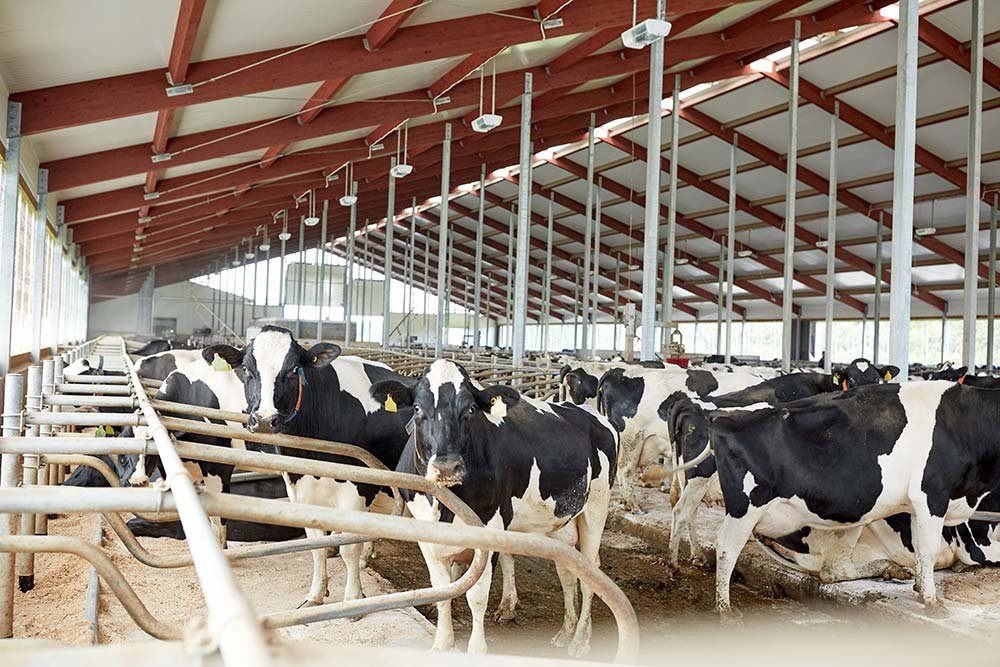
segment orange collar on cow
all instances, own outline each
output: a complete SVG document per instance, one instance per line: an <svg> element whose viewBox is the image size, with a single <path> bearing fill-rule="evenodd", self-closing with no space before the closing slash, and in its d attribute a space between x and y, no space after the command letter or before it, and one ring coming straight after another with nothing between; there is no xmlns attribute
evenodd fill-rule
<svg viewBox="0 0 1000 667"><path fill-rule="evenodd" d="M844 391L848 391L849 387L848 382L847 380L843 380L842 383L842 390Z"/></svg>
<svg viewBox="0 0 1000 667"><path fill-rule="evenodd" d="M964 384L964 381L966 377L966 375L961 375L957 381L958 384Z"/></svg>
<svg viewBox="0 0 1000 667"><path fill-rule="evenodd" d="M286 421L292 421L297 415L301 407L303 392L303 387L309 383L306 380L303 367L300 366L297 371L298 391L297 397L294 409Z"/></svg>

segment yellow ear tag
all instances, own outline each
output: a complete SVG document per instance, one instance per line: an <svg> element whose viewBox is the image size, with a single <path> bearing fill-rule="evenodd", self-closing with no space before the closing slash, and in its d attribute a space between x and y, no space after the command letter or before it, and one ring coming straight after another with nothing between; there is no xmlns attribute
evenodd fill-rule
<svg viewBox="0 0 1000 667"><path fill-rule="evenodd" d="M892 378L891 372L887 370L884 376L885 381L889 382Z"/></svg>
<svg viewBox="0 0 1000 667"><path fill-rule="evenodd" d="M107 436L113 436L115 435L115 431L113 427L109 425L105 425L104 427L105 433Z"/></svg>
<svg viewBox="0 0 1000 667"><path fill-rule="evenodd" d="M232 371L232 367L227 361L217 354L216 353L212 362L212 368L216 371Z"/></svg>
<svg viewBox="0 0 1000 667"><path fill-rule="evenodd" d="M95 431L95 437L104 437L107 435L105 431L105 427L103 426L98 426L96 430Z"/></svg>
<svg viewBox="0 0 1000 667"><path fill-rule="evenodd" d="M390 412L397 412L397 406L391 395L387 395L384 405L385 411Z"/></svg>

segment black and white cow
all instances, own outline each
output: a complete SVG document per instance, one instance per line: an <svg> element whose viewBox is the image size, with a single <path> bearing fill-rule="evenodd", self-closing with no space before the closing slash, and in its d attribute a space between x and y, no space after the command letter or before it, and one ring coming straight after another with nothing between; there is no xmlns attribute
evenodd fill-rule
<svg viewBox="0 0 1000 667"><path fill-rule="evenodd" d="M124 376L125 372L106 369L104 367L105 359L103 355L97 355L97 362L96 366L87 358L81 358L65 366L63 370L64 376L73 376L77 375L90 376Z"/></svg>
<svg viewBox="0 0 1000 667"><path fill-rule="evenodd" d="M598 390L599 378L582 367L573 367L566 365L560 369L560 382L570 403L577 405L588 405L596 408L596 401Z"/></svg>
<svg viewBox="0 0 1000 667"><path fill-rule="evenodd" d="M371 397L370 390L374 382L393 380L406 386L414 381L395 373L386 365L351 356L340 356L340 346L322 341L307 350L298 343L289 330L267 325L243 352L228 346L211 346L204 351L206 355L218 354L234 367L242 365L248 417L247 429L252 432L282 433L347 443L361 447L371 453L389 469L395 468L407 439L406 424L410 417L410 410L393 411ZM387 498L380 487L311 476L286 475L290 501L354 510L370 510L379 495L383 501ZM344 600L363 598L360 574L364 543L339 547L347 572ZM312 550L314 568L312 584L303 606L320 605L329 593L325 550ZM275 447L276 453L310 459L357 465L356 459L303 449ZM306 535L317 537L325 535L325 531L309 528Z"/></svg>
<svg viewBox="0 0 1000 667"><path fill-rule="evenodd" d="M246 406L243 384L237 373L230 369L215 368L209 361L214 355L203 356L199 350L195 360L168 373L153 399L240 413L244 413ZM209 461L184 461L185 465L195 482L209 490L229 493L233 466ZM146 455L119 460L119 470L124 482L131 486L147 486L154 469L158 468L163 476L162 465L158 456ZM173 432L173 436L197 443L227 447L245 448L244 441L205 435ZM170 413L164 415L199 421L204 420L236 427L241 425L237 422L223 422L185 414L181 412ZM212 519L221 540L225 545L227 520ZM130 429L137 436L144 437L146 428L141 426ZM130 471L129 463L135 466Z"/></svg>
<svg viewBox="0 0 1000 667"><path fill-rule="evenodd" d="M711 420L710 434L727 512L717 539L717 606L722 612L730 611L729 582L738 556L752 533L774 538L790 534L802 528L845 529L841 535L860 534L861 526L901 513L910 514L916 567L915 588L929 611L940 608L933 576L943 526L967 522L980 501L1000 485L1000 437L995 422L1000 406L1000 393L942 381L864 387L840 394L827 394L756 412L715 415Z"/></svg>
<svg viewBox="0 0 1000 667"><path fill-rule="evenodd" d="M172 350L174 349L174 345L170 340L164 339L154 339L145 344L133 353L134 356L144 357Z"/></svg>
<svg viewBox="0 0 1000 667"><path fill-rule="evenodd" d="M755 373L750 373L739 370L720 372L697 369L681 369L677 367L659 370L632 367L611 369L600 379L598 391L598 408L621 435L618 475L623 501L631 512L642 512L633 490L640 465L658 460L670 454L671 444L666 422L658 413L663 402L678 392L694 397L704 398L745 388L761 383L764 379Z"/></svg>
<svg viewBox="0 0 1000 667"><path fill-rule="evenodd" d="M200 360L203 352L199 350L169 350L147 356L139 360L137 369L139 376L145 379L163 380L174 370Z"/></svg>
<svg viewBox="0 0 1000 667"><path fill-rule="evenodd" d="M598 552L609 505L617 454L617 434L606 420L590 410L569 404L554 404L532 399L504 386L482 387L470 379L464 368L450 360L436 360L411 388L390 380L374 384L372 393L380 402L390 398L398 405L413 406L414 430L396 470L419 475L451 489L469 505L486 527L548 535L575 545L590 562L598 565ZM568 571L559 569L566 606L563 626L553 642L568 646L572 655L584 655L590 648L592 591L581 582L582 602L578 616L575 607L577 579ZM468 647L469 653L485 653L484 617L489 595L492 567L489 563L484 574L466 595L473 615L473 628ZM450 563L465 549L420 543L434 586L451 582ZM427 521L457 520L433 498L421 493L403 492L412 516ZM438 624L433 648L446 651L454 645L450 601L438 603Z"/></svg>

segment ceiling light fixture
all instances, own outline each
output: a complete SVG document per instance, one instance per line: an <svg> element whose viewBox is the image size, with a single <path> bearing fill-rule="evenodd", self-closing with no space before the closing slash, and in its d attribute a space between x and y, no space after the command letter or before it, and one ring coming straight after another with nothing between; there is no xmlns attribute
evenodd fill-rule
<svg viewBox="0 0 1000 667"><path fill-rule="evenodd" d="M649 18L633 26L621 34L621 38L624 46L633 49L642 49L658 40L668 36L672 27L670 23L661 19Z"/></svg>
<svg viewBox="0 0 1000 667"><path fill-rule="evenodd" d="M480 69L480 85L479 116L472 121L471 126L474 131L480 133L486 133L498 127L502 124L503 119L501 115L496 114L496 62L494 57L493 62L492 93L491 110L489 113L484 113L484 87L485 63Z"/></svg>
<svg viewBox="0 0 1000 667"><path fill-rule="evenodd" d="M358 199L356 195L357 189L357 184L353 179L353 163L347 163L347 176L345 179L345 194L341 197L339 201L342 206L348 208L354 206L357 202Z"/></svg>
<svg viewBox="0 0 1000 667"><path fill-rule="evenodd" d="M291 234L288 229L288 219L287 210L283 210L273 214L274 221L276 221L278 217L283 217L283 224L281 232L277 235L279 240L284 242L290 240Z"/></svg>

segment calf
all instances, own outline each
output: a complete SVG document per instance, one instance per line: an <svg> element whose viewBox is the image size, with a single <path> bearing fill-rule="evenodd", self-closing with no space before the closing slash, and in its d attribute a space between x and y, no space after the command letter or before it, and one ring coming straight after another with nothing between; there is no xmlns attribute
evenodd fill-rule
<svg viewBox="0 0 1000 667"><path fill-rule="evenodd" d="M894 366L876 366L864 359L856 359L846 366L835 370L832 374L810 373L797 373L774 378L743 390L712 397L708 402L691 399L679 391L660 404L658 414L667 424L668 435L674 444L673 452L674 464L679 470L672 480L671 491L672 508L669 559L671 567L677 567L680 542L686 537L693 562L700 563L704 561L696 526L697 510L708 490L717 479L716 467L709 450L709 422L705 410L775 406L832 391L842 391L891 380L900 370Z"/></svg>
<svg viewBox="0 0 1000 667"><path fill-rule="evenodd" d="M405 426L410 416L409 410L388 409L369 394L373 382L393 380L404 385L412 384L413 380L394 373L388 366L350 356L340 356L341 348L335 344L320 342L306 351L287 329L266 325L243 352L228 346L211 346L204 351L207 356L218 354L234 367L244 367L244 388L249 419L246 426L251 432L282 433L353 444L370 452L389 469L395 468L407 439ZM353 510L370 510L383 489L376 486L316 477L288 474L286 478L289 500ZM340 546L340 554L348 571L344 600L363 598L360 576L361 560L366 544ZM310 591L301 606L320 605L329 593L325 550L312 550L314 570ZM354 458L302 449L275 447L276 453L309 459L358 465ZM324 536L325 530L306 528L308 537Z"/></svg>
<svg viewBox="0 0 1000 667"><path fill-rule="evenodd" d="M865 387L840 394L820 396L752 413L732 413L712 417L710 434L727 512L717 539L717 606L723 613L730 610L729 583L737 557L753 531L768 537L787 535L805 526L829 529L855 528L900 513L910 514L916 565L915 588L929 611L941 608L932 578L943 526L967 521L982 498L1000 484L1000 441L993 416L1000 412L1000 393L941 381Z"/></svg>
<svg viewBox="0 0 1000 667"><path fill-rule="evenodd" d="M706 398L715 394L743 389L764 381L759 375L739 371L718 373L697 369L667 369L615 368L604 374L600 381L598 391L598 407L621 436L621 453L619 459L619 477L623 502L630 511L641 512L634 490L637 468L646 460L651 461L670 451L671 443L664 419L660 417L659 410L664 401L679 391L690 396Z"/></svg>
<svg viewBox="0 0 1000 667"><path fill-rule="evenodd" d="M396 470L423 476L439 485L452 487L457 496L467 503L487 527L548 535L578 546L583 556L595 565L609 505L617 453L617 435L604 418L574 405L543 403L503 386L482 387L471 380L463 367L449 360L436 360L411 388L394 381L376 383L371 391L378 400L392 399L398 405L413 406L414 430ZM563 626L553 641L560 646L568 644L571 655L585 655L590 647L592 590L581 581L582 600L578 617L575 606L577 579L567 570L558 568L566 606ZM492 567L489 563L483 576L466 594L473 616L473 628L468 647L469 653L485 653L484 617L490 589ZM433 586L451 582L450 563L465 550L460 548L420 543ZM421 493L403 492L413 517L429 521L451 521L455 517L434 499ZM450 601L438 603L438 624L433 648L446 651L454 645Z"/></svg>

